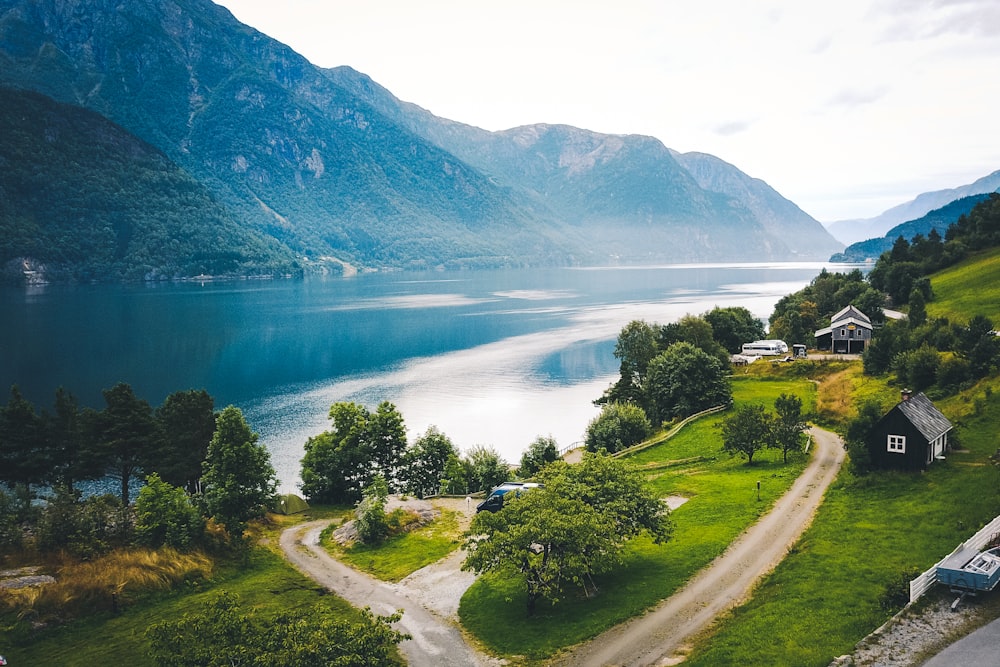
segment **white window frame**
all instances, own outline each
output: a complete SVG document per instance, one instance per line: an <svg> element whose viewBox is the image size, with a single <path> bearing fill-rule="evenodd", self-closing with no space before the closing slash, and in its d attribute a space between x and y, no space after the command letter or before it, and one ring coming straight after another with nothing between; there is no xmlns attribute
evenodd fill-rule
<svg viewBox="0 0 1000 667"><path fill-rule="evenodd" d="M906 448L906 436L893 434L888 434L887 439L887 452L892 453L905 454Z"/></svg>

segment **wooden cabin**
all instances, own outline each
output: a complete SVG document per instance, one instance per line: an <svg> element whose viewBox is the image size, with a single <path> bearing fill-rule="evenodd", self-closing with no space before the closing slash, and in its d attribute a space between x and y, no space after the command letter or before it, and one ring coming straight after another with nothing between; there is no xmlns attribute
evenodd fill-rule
<svg viewBox="0 0 1000 667"><path fill-rule="evenodd" d="M872 335L873 326L869 317L851 304L834 315L831 319L831 326L815 331L816 348L820 350L830 350L837 354L859 354L863 352Z"/></svg>
<svg viewBox="0 0 1000 667"><path fill-rule="evenodd" d="M878 421L868 435L867 443L873 467L886 469L925 470L934 460L943 459L948 446L948 435L953 427L950 422L922 392L912 396L908 390L904 390L901 396L902 400Z"/></svg>

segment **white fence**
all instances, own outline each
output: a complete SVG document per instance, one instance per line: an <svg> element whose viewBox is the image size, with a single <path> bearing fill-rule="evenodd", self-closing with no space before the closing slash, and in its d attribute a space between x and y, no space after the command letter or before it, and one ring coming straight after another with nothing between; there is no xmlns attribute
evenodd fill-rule
<svg viewBox="0 0 1000 667"><path fill-rule="evenodd" d="M1000 533L1000 516L998 516L969 539L955 549L954 553L966 546L973 548L980 551L995 537ZM912 604L937 582L937 567L949 557L947 556L932 567L910 582L910 603Z"/></svg>

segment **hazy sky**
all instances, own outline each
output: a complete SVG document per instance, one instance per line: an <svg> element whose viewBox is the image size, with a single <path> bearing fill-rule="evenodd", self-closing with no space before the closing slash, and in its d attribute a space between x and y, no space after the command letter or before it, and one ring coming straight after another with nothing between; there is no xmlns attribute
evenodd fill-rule
<svg viewBox="0 0 1000 667"><path fill-rule="evenodd" d="M763 180L822 222L855 217L871 217L922 192L964 185L1000 168L1000 3L995 0L912 0L815 2L798 0L505 0L501 2L458 0L222 0L239 20L288 45L321 67L348 65L366 74L401 99L418 104L437 115L493 131L533 123L563 123L604 133L652 135L674 150L708 152Z"/></svg>

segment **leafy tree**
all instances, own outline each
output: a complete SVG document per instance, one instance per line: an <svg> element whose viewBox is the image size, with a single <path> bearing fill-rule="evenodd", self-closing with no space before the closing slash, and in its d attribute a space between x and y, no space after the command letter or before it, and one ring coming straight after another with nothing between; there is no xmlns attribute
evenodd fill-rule
<svg viewBox="0 0 1000 667"><path fill-rule="evenodd" d="M724 419L721 425L723 440L723 449L734 455L743 455L747 460L748 465L752 465L753 456L758 452L770 444L772 436L772 421L762 405L753 404L739 406L733 414Z"/></svg>
<svg viewBox="0 0 1000 667"><path fill-rule="evenodd" d="M80 492L66 487L58 487L54 495L48 499L35 528L37 544L40 550L49 552L64 551L80 558L89 558L104 553L127 542L129 531L129 523L119 498L109 494L82 498Z"/></svg>
<svg viewBox="0 0 1000 667"><path fill-rule="evenodd" d="M403 453L402 470L406 490L422 498L427 491L434 493L439 491L442 480L446 478L446 468L450 457L457 456L457 451L451 440L433 425Z"/></svg>
<svg viewBox="0 0 1000 667"><path fill-rule="evenodd" d="M716 307L704 315L704 319L711 325L714 337L729 353L738 353L742 348L742 343L763 339L766 333L762 321L754 316L749 310L741 306L724 308ZM805 340L799 337L791 340Z"/></svg>
<svg viewBox="0 0 1000 667"><path fill-rule="evenodd" d="M909 298L908 321L912 328L918 327L926 323L927 319L926 303L924 295L922 291L915 287L911 292Z"/></svg>
<svg viewBox="0 0 1000 667"><path fill-rule="evenodd" d="M160 478L158 474L154 473L146 477L146 484L140 491L135 503L135 527L136 539L142 544L155 548L166 546L182 549L190 547L201 535L204 527L202 517L183 489L172 485Z"/></svg>
<svg viewBox="0 0 1000 667"><path fill-rule="evenodd" d="M172 485L185 488L191 494L199 490L203 462L216 427L216 418L213 398L204 390L177 391L167 396L155 413L159 436L155 454L144 468L157 472L164 481Z"/></svg>
<svg viewBox="0 0 1000 667"><path fill-rule="evenodd" d="M653 429L644 411L636 405L628 403L611 403L603 406L601 413L588 424L585 437L585 448L591 452L598 452L603 449L611 454L639 443L649 437Z"/></svg>
<svg viewBox="0 0 1000 667"><path fill-rule="evenodd" d="M649 532L657 543L667 540L672 532L667 509L649 489L640 473L627 463L604 455L586 454L582 464L571 466L558 462L543 470L544 486L505 503L503 509L496 513L484 512L477 515L472 524L466 544L468 553L462 569L524 577L528 612L532 614L541 598L555 604L568 586L580 587L589 593L588 583L593 586L593 576L619 564L624 543L642 532Z"/></svg>
<svg viewBox="0 0 1000 667"><path fill-rule="evenodd" d="M85 457L85 451L92 448L86 440L88 430L83 416L74 396L61 387L56 390L53 413L46 421L46 435L51 462L50 479L54 484L70 487L78 480L92 477L94 473Z"/></svg>
<svg viewBox="0 0 1000 667"><path fill-rule="evenodd" d="M884 327L877 331L865 348L862 359L865 373L871 375L881 375L890 371L894 360L898 354L906 350L909 345L909 330L906 324L894 321L887 321Z"/></svg>
<svg viewBox="0 0 1000 667"><path fill-rule="evenodd" d="M801 448L802 442L801 435L807 426L803 420L801 414L802 401L799 397L782 393L775 401L775 416L772 435L775 446L783 451L783 462L787 463L788 452Z"/></svg>
<svg viewBox="0 0 1000 667"><path fill-rule="evenodd" d="M672 345L652 360L648 370L645 391L647 410L654 424L676 417L684 417L731 401L731 389L728 379L729 369L717 358L687 342L680 342Z"/></svg>
<svg viewBox="0 0 1000 667"><path fill-rule="evenodd" d="M691 315L685 315L676 322L661 326L657 338L657 349L662 352L676 343L683 342L688 343L723 362L728 362L728 355L723 347L715 338L712 325L704 318Z"/></svg>
<svg viewBox="0 0 1000 667"><path fill-rule="evenodd" d="M388 490L385 480L377 475L372 483L364 490L362 499L355 510L355 517L358 534L361 541L367 544L376 545L384 541L389 534L389 524L386 516L385 507L388 496Z"/></svg>
<svg viewBox="0 0 1000 667"><path fill-rule="evenodd" d="M464 494L469 492L469 482L465 467L456 452L449 455L444 468L443 477L441 481L442 486L441 493L454 495L459 494Z"/></svg>
<svg viewBox="0 0 1000 667"><path fill-rule="evenodd" d="M868 435L877 422L881 420L884 410L879 402L871 400L866 400L859 405L857 415L848 422L845 438L845 444L848 450L849 458L849 468L854 475L863 475L869 473L872 465L871 456L867 442Z"/></svg>
<svg viewBox="0 0 1000 667"><path fill-rule="evenodd" d="M522 455L518 474L522 477L531 477L547 464L555 461L559 458L556 440L550 435L548 436L539 436L533 441Z"/></svg>
<svg viewBox="0 0 1000 667"><path fill-rule="evenodd" d="M305 455L302 460L302 490L309 500L332 503L357 502L361 497L363 489L370 484L376 475L382 475L392 488L397 484L402 455L406 447L405 431L401 417L391 403L383 402L373 416L364 406L351 402L337 402L330 407L332 429L309 439L305 445Z"/></svg>
<svg viewBox="0 0 1000 667"><path fill-rule="evenodd" d="M379 667L394 663L394 645L410 637L393 629L391 624L401 619L401 612L388 616L377 616L365 607L358 622L348 622L318 605L283 612L275 617L264 616L253 609L243 611L238 594L223 592L203 607L186 613L178 621L163 621L152 626L145 632L151 646L150 654L156 665L198 667L262 667L266 665L281 665L289 667L324 667L335 665L358 667Z"/></svg>
<svg viewBox="0 0 1000 667"><path fill-rule="evenodd" d="M257 443L258 435L251 430L240 409L230 405L220 413L217 419L216 429L209 446L204 464L203 478L205 503L209 514L225 527L233 539L239 543L248 522L252 519L263 517L275 494L276 484L275 474L267 449Z"/></svg>
<svg viewBox="0 0 1000 667"><path fill-rule="evenodd" d="M940 364L940 355L938 351L925 343L916 349L901 353L894 359L893 365L899 379L902 383L907 385L915 391L921 391L933 385L936 379L938 368Z"/></svg>
<svg viewBox="0 0 1000 667"><path fill-rule="evenodd" d="M471 491L489 490L507 480L510 474L510 468L494 448L481 445L477 445L470 450L467 457L470 464L469 485Z"/></svg>
<svg viewBox="0 0 1000 667"><path fill-rule="evenodd" d="M619 334L613 356L620 360L620 379L606 391L603 397L595 402L599 404L619 402L628 402L639 403L648 365L657 352L656 341L656 331L653 326L643 320L634 320L625 326Z"/></svg>
<svg viewBox="0 0 1000 667"><path fill-rule="evenodd" d="M109 475L120 480L120 496L123 507L130 504L130 480L142 470L142 465L148 458L155 444L156 428L152 409L149 403L135 395L130 385L120 383L103 392L107 407L98 416L99 435L96 443L98 460L103 461Z"/></svg>

